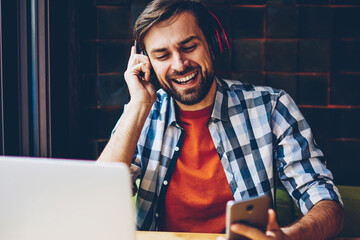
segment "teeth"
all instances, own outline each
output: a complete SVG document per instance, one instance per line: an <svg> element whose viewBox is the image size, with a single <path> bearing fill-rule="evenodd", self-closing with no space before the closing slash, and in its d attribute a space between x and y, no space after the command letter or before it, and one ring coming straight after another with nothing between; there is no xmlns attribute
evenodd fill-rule
<svg viewBox="0 0 360 240"><path fill-rule="evenodd" d="M196 74L197 72L194 73L186 77L174 79L179 82L184 82L188 81L193 78Z"/></svg>

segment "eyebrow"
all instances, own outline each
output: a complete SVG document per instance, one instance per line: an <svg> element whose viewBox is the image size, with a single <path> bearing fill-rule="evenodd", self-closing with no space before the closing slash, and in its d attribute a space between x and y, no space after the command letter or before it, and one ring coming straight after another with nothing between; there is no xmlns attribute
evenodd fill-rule
<svg viewBox="0 0 360 240"><path fill-rule="evenodd" d="M184 40L183 40L176 45L181 46L187 43L192 41L192 40L196 39L200 40L200 37L196 36L189 36L189 37ZM152 54L157 53L163 52L167 50L167 48L154 48L156 49L152 49L150 53Z"/></svg>

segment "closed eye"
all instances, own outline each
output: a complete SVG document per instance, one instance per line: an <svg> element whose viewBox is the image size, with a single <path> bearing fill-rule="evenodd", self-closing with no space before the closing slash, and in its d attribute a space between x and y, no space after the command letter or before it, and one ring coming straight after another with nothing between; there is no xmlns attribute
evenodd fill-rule
<svg viewBox="0 0 360 240"><path fill-rule="evenodd" d="M168 58L169 54L162 54L164 55L155 56L155 60L156 59L160 61L165 60Z"/></svg>
<svg viewBox="0 0 360 240"><path fill-rule="evenodd" d="M181 49L185 52L192 52L194 49L195 51L195 49L197 45L195 44L193 45L192 45L188 47L184 47Z"/></svg>

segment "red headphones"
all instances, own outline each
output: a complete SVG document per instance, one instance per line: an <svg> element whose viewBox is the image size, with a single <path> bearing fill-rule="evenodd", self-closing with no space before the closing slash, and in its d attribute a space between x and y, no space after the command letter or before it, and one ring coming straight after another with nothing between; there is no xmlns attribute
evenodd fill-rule
<svg viewBox="0 0 360 240"><path fill-rule="evenodd" d="M204 35L214 56L219 56L229 51L230 47L229 48L229 43L225 32L220 22L217 17L204 6L201 2L191 0L185 1L181 1L179 0L174 3L174 5L184 4L186 7L182 9L185 11L192 11L194 14L198 22L198 24ZM146 54L144 50L142 54Z"/></svg>
<svg viewBox="0 0 360 240"><path fill-rule="evenodd" d="M209 35L208 40L212 51L215 56L219 56L229 51L230 47L229 48L229 43L225 32L219 20L218 19L212 12L208 11L208 13L210 16L213 33L210 32Z"/></svg>

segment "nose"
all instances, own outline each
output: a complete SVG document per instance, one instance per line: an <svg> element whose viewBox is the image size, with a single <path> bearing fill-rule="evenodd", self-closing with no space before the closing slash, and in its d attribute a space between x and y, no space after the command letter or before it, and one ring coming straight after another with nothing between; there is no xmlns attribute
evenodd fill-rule
<svg viewBox="0 0 360 240"><path fill-rule="evenodd" d="M183 54L179 53L175 53L173 54L172 65L172 69L176 71L181 72L185 70L189 62Z"/></svg>

